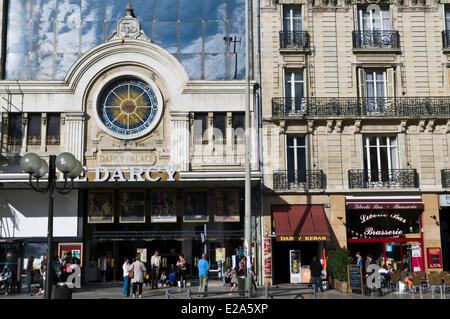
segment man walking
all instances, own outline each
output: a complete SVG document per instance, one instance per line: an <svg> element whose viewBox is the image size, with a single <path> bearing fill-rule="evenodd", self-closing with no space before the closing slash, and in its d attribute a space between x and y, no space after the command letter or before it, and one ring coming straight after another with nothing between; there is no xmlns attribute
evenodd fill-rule
<svg viewBox="0 0 450 319"><path fill-rule="evenodd" d="M159 252L160 251L156 250L151 258L151 285L152 285L151 289L157 289L158 287L159 276L161 260L161 256L159 256Z"/></svg>
<svg viewBox="0 0 450 319"><path fill-rule="evenodd" d="M315 292L318 292L319 288L321 292L323 292L322 281L321 277L322 273L322 266L320 262L318 260L317 256L314 256L311 265L310 264L311 275L313 279L314 287Z"/></svg>
<svg viewBox="0 0 450 319"><path fill-rule="evenodd" d="M206 254L202 252L202 259L198 262L197 266L199 271L199 277L200 281L199 294L202 297L206 297L207 288L208 282L208 274L210 267L209 263L206 259Z"/></svg>

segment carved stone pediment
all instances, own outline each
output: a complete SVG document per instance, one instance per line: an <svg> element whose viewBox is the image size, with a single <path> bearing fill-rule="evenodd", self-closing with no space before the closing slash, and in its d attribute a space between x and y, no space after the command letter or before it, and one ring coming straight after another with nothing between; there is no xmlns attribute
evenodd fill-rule
<svg viewBox="0 0 450 319"><path fill-rule="evenodd" d="M126 16L119 20L117 24L117 28L106 40L106 42L114 40L127 39L134 39L147 41L151 43L151 39L147 37L142 29L139 21L135 18L133 10L129 0L126 10Z"/></svg>

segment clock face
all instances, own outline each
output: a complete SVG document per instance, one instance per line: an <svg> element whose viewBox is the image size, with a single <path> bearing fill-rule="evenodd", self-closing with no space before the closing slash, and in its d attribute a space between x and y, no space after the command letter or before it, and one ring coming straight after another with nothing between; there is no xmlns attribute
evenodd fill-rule
<svg viewBox="0 0 450 319"><path fill-rule="evenodd" d="M141 136L151 130L157 122L159 112L161 107L158 103L158 99L153 90L149 85L137 79L131 78L119 80L110 84L103 92L100 97L97 109L99 117L102 122L115 136L122 137L127 139Z"/></svg>

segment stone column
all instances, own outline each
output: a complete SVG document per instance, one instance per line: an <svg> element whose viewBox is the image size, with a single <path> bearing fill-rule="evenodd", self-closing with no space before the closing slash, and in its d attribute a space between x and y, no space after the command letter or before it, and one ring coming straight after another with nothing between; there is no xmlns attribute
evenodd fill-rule
<svg viewBox="0 0 450 319"><path fill-rule="evenodd" d="M85 136L84 131L84 113L65 113L65 120L64 143L65 147L64 151L71 152L82 164L83 162L84 140Z"/></svg>
<svg viewBox="0 0 450 319"><path fill-rule="evenodd" d="M170 165L178 166L181 171L189 171L190 153L189 125L189 112L171 112L171 134L170 157Z"/></svg>

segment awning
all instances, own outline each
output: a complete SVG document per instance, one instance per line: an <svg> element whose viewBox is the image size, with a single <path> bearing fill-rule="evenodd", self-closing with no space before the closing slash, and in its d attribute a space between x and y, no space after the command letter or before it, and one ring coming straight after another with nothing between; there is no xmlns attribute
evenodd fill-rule
<svg viewBox="0 0 450 319"><path fill-rule="evenodd" d="M275 226L276 237L277 241L330 241L330 234L323 205L291 205L289 206L273 206L272 209Z"/></svg>
<svg viewBox="0 0 450 319"><path fill-rule="evenodd" d="M423 210L424 206L422 201L421 196L346 196L346 203L347 209L352 210L381 210L385 209L396 210Z"/></svg>

